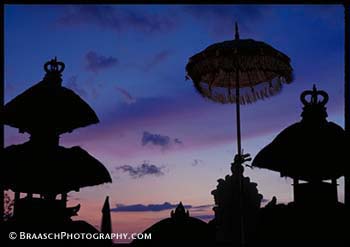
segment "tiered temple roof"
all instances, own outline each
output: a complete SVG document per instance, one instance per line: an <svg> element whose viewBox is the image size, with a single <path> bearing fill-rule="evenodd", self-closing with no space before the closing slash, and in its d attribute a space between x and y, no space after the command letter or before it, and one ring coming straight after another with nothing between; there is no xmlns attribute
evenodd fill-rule
<svg viewBox="0 0 350 247"><path fill-rule="evenodd" d="M6 147L1 156L3 167L3 171L0 176L4 184L4 188L19 192L46 194L53 194L66 193L73 190L77 191L82 187L96 185L112 181L110 175L104 165L83 149L77 146L69 148L59 146L59 135L99 122L97 115L85 101L71 90L62 86L61 74L65 67L64 63L60 62L55 58L43 65L46 72L44 79L22 93L6 104L3 113L3 120L4 124L17 128L22 132L30 133L30 140L22 144Z"/></svg>
<svg viewBox="0 0 350 247"><path fill-rule="evenodd" d="M302 120L286 128L269 144L259 152L253 161L252 165L258 167L280 172L281 176L286 176L307 181L334 179L349 173L350 168L346 162L347 158L346 154L345 145L346 138L344 129L340 126L327 120L327 114L325 105L328 101L328 95L326 92L317 90L315 86L312 90L304 91L301 95L301 100L304 105L302 115Z"/></svg>

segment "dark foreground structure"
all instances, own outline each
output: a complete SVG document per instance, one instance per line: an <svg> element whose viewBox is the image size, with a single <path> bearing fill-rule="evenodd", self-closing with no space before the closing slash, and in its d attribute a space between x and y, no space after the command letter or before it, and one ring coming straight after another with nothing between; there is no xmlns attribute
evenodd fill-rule
<svg viewBox="0 0 350 247"><path fill-rule="evenodd" d="M59 136L64 133L71 132L75 129L98 123L98 118L90 106L71 90L62 86L61 74L65 65L55 59L44 64L46 74L43 80L16 97L5 105L1 118L4 124L17 128L22 133L27 132L31 138L23 144L9 146L1 151L1 158L2 171L0 175L1 188L14 191L13 216L0 225L2 246L23 246L27 245L44 246L110 246L110 241L84 240L37 240L20 240L19 232L34 233L58 233L62 232L73 233L99 233L96 228L84 221L74 221L70 218L78 213L81 204L74 207L67 207L67 193L71 191L78 191L83 187L96 185L112 181L108 170L96 159L79 146L68 148L59 145ZM9 238L10 232L14 232L18 235L15 241Z"/></svg>
<svg viewBox="0 0 350 247"><path fill-rule="evenodd" d="M346 151L347 143L345 132L340 126L327 120L326 104L328 100L328 94L323 91L318 91L315 85L312 90L303 91L300 98L304 106L300 121L286 128L268 145L259 152L253 161L252 165L258 167L280 172L281 176L293 178L294 196L294 201L287 205L271 203L259 211L256 241L278 247L282 242L284 246L350 246L350 240L348 232L350 220L348 207L338 201L337 178L349 175L348 156Z"/></svg>
<svg viewBox="0 0 350 247"><path fill-rule="evenodd" d="M349 209L342 203L338 201L337 178L349 175L348 158L345 148L346 144L345 131L338 125L327 120L326 104L328 100L328 93L319 90L314 86L312 90L303 91L300 98L304 106L300 121L284 129L273 141L260 151L253 161L252 166L279 172L282 177L291 177L294 182L294 200L287 204L278 204L276 196L263 207L261 207L262 195L258 192L256 183L251 182L249 178L244 176L244 163L250 159L248 154L236 156L231 168L232 174L218 180L217 188L212 191L215 203L214 210L215 218L208 223L197 221L189 217L181 203L170 218L160 221L145 231L152 234L152 240L134 241L132 246L184 246L189 243L195 246L207 245L212 246L245 246L252 247L265 246L286 247L299 246L303 247L318 246L328 246L341 247L350 246L350 236L348 232L350 220Z"/></svg>
<svg viewBox="0 0 350 247"><path fill-rule="evenodd" d="M245 162L251 160L249 154L238 154L231 166L231 174L219 180L216 189L211 192L214 198L214 219L208 223L192 217L181 202L168 218L160 221L147 229L145 233L151 234L151 239L134 241L129 245L136 246L241 246L249 247L268 246L284 247L295 246L328 246L341 247L350 246L350 236L348 232L350 220L349 209L342 203L338 201L337 186L337 179L344 176L349 176L348 157L346 147L347 140L343 128L327 120L326 105L329 99L328 93L318 90L315 85L312 90L304 91L299 98L304 105L300 121L286 128L269 144L259 152L252 162L252 166L279 172L282 177L293 178L294 200L287 204L278 204L276 196L262 208L261 204L263 196L259 192L256 184L244 175ZM2 150L0 158L2 169L0 176L1 187L14 192L13 214L0 224L1 246L113 246L110 240L77 239L55 240L29 240L11 239L9 234L22 232L39 234L64 232L68 234L81 233L110 233L112 229L108 196L102 210L102 223L100 231L85 221L75 221L70 218L78 213L80 206L67 207L67 194L71 191L77 191L81 188L111 182L110 174L104 165L79 146L67 148L59 145L59 136L79 128L98 123L98 118L88 104L72 91L62 86L61 74L64 68L63 63L53 59L45 64L44 68L46 72L44 79L15 98L5 105L1 118L4 123L30 135L29 140L25 143L9 146Z"/></svg>

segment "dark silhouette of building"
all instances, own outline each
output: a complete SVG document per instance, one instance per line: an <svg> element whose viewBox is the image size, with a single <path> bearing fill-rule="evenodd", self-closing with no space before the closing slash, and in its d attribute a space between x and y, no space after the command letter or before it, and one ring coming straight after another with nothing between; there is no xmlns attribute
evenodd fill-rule
<svg viewBox="0 0 350 247"><path fill-rule="evenodd" d="M294 182L294 201L298 204L314 206L319 204L319 198L322 198L322 205L334 204L338 203L337 192L337 183L336 179L349 173L345 145L346 141L344 129L335 123L327 121L327 114L325 105L328 101L328 95L326 92L317 90L314 85L313 90L308 90L303 92L300 97L302 103L304 104L301 121L290 126L284 130L268 145L259 152L252 163L253 166L264 168L275 171L280 172L281 176L287 176L293 178ZM332 180L331 184L325 181L325 180ZM299 180L306 181L306 183L300 183ZM309 101L306 99L309 95Z"/></svg>
<svg viewBox="0 0 350 247"><path fill-rule="evenodd" d="M104 203L102 210L102 217L101 228L101 232L106 233L111 233L112 231L111 216L110 212L109 197L107 196Z"/></svg>
<svg viewBox="0 0 350 247"><path fill-rule="evenodd" d="M111 213L109 201L109 197L107 196L104 203L102 210L102 217L100 231L103 233L108 234L112 233L112 228ZM113 241L112 239L107 241L111 242L110 243L112 246Z"/></svg>
<svg viewBox="0 0 350 247"><path fill-rule="evenodd" d="M347 232L350 220L349 211L337 198L337 178L349 175L345 131L338 125L327 120L326 104L328 100L328 93L318 90L314 86L312 90L303 91L300 98L304 106L300 121L286 128L268 145L260 151L253 161L252 166L280 172L281 176L291 177L294 182L294 201L287 204L279 204L277 198L273 197L265 207L261 208L262 195L257 191L257 185L244 176L244 163L250 159L248 154L237 154L231 166L232 174L218 180L218 185L212 192L215 203L214 210L215 218L208 223L190 216L181 202L168 218L161 220L143 232L151 235L151 239L138 240L132 241L131 246L244 246L248 247L267 246L327 246L344 247L350 245L350 236ZM45 64L46 75L43 80L16 97L4 106L1 119L4 123L30 135L30 139L24 143L6 147L1 153L2 172L0 176L0 187L15 192L13 216L0 224L1 246L21 246L25 245L46 246L112 246L112 240L96 240L92 239L47 241L21 240L9 240L9 232L46 233L66 232L71 233L99 233L98 229L83 221L75 221L70 218L78 213L81 206L67 207L67 194L71 191L77 191L81 188L111 182L111 177L104 165L79 146L67 148L59 145L59 138L61 134L73 131L78 128L98 123L98 118L88 104L72 91L62 86L61 74L65 64L54 59ZM109 201L107 196L102 211L101 233L110 233L112 229Z"/></svg>
<svg viewBox="0 0 350 247"><path fill-rule="evenodd" d="M9 240L8 232L46 233L50 232L87 233L99 233L94 227L83 221L72 221L71 216L77 215L81 204L70 208L66 206L68 191L78 191L83 187L96 185L113 181L104 165L79 146L68 148L59 146L59 136L64 133L71 132L75 129L98 123L98 119L95 113L86 102L71 90L62 86L61 74L66 66L55 58L45 64L44 68L46 72L44 79L7 103L2 114L3 123L18 129L21 133L26 132L30 135L30 140L22 144L6 147L1 153L2 172L0 176L0 180L3 188L12 190L15 194L13 216L1 225L2 240L9 246L16 246L30 244L48 246L76 246L82 243L86 246L108 246L107 241L77 240L49 240L49 243L44 241L28 242L21 240Z"/></svg>
<svg viewBox="0 0 350 247"><path fill-rule="evenodd" d="M276 198L259 211L257 222L257 234L254 239L254 246L335 246L339 247L349 246L350 242L348 231L350 219L348 210L343 203L339 202L337 196L337 178L348 174L348 156L346 150L346 145L345 131L339 126L327 120L326 104L328 100L328 93L318 90L314 86L312 90L304 91L301 95L301 100L304 105L301 121L286 128L268 145L259 152L253 161L252 165L258 167L280 172L281 176L293 177L294 201L287 204L277 204Z"/></svg>
<svg viewBox="0 0 350 247"><path fill-rule="evenodd" d="M215 213L215 218L209 223L214 226L216 238L216 242L218 246L240 246L243 236L245 245L254 237L257 216L263 196L257 191L257 184L250 181L250 178L243 175L244 170L243 163L250 160L249 153L242 156L236 155L234 162L231 165L232 174L225 177L225 179L219 179L218 182L217 188L211 192L214 197L215 205L213 209Z"/></svg>
<svg viewBox="0 0 350 247"><path fill-rule="evenodd" d="M294 246L329 246L344 247L350 245L350 237L347 232L350 220L348 209L337 199L337 178L348 174L347 159L345 147L345 132L341 127L327 120L326 104L328 100L328 93L318 90L314 86L312 90L304 91L300 97L304 105L301 121L292 125L284 130L268 145L260 151L253 161L253 166L280 172L282 176L294 178L294 201L287 204L280 204L275 196L265 206L261 208L262 195L258 192L256 183L251 182L249 178L243 175L245 162L250 160L249 154L236 155L231 167L232 174L218 180L217 188L211 192L215 201L214 212L216 217L207 224L191 220L188 213L181 203L175 211L171 213L171 217L158 222L144 232L152 234L152 241L144 240L133 241L132 246L162 246L191 244L200 245L200 240L196 240L196 236L203 236L205 246L244 246L248 247L269 246Z"/></svg>
<svg viewBox="0 0 350 247"><path fill-rule="evenodd" d="M187 211L181 202L180 202L176 209L171 211L170 217L162 220L156 223L143 232L147 234L151 234L151 239L138 240L134 240L130 246L201 246L213 246L215 238L212 227L205 222L199 219L190 216L188 209Z"/></svg>

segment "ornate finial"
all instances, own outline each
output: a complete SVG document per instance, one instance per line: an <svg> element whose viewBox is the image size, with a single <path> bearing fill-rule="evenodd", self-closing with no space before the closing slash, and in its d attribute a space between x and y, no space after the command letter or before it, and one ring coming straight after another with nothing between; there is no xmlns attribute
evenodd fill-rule
<svg viewBox="0 0 350 247"><path fill-rule="evenodd" d="M245 162L253 160L252 159L249 153L243 154L243 150L241 155L235 155L233 163L231 163L231 172L236 175L243 175L244 171L244 166L243 166ZM247 166L249 165L244 165Z"/></svg>
<svg viewBox="0 0 350 247"><path fill-rule="evenodd" d="M239 23L235 22L235 40L239 40L240 39L239 35L239 31L238 24Z"/></svg>
<svg viewBox="0 0 350 247"><path fill-rule="evenodd" d="M329 97L327 93L326 92L321 90L317 90L315 83L312 90L307 90L302 93L300 97L301 102L305 105L304 106L316 105L325 106L328 101ZM306 98L309 94L311 97L309 101ZM322 98L320 101L317 96L321 96Z"/></svg>
<svg viewBox="0 0 350 247"><path fill-rule="evenodd" d="M310 123L319 122L325 122L328 115L325 106L328 101L329 97L327 93L326 92L321 90L317 90L316 86L314 85L313 84L313 89L304 91L300 96L300 101L304 104L303 111L301 115L303 120L302 121ZM310 96L308 100L307 96ZM319 96L321 96L320 100Z"/></svg>
<svg viewBox="0 0 350 247"><path fill-rule="evenodd" d="M65 64L63 62L57 61L57 57L53 58L55 59L52 59L44 64L44 69L46 72L47 73L56 73L61 74L65 68Z"/></svg>
<svg viewBox="0 0 350 247"><path fill-rule="evenodd" d="M181 201L180 202L176 208L174 213L174 210L171 211L171 218L180 219L184 218L189 217L189 213L188 209L186 212L186 210Z"/></svg>

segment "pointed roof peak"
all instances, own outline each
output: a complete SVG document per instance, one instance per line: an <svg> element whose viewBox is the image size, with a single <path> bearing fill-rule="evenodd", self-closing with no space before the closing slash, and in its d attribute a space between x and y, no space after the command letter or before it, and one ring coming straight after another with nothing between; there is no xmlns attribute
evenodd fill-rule
<svg viewBox="0 0 350 247"><path fill-rule="evenodd" d="M109 196L106 196L104 204L102 210L103 213L106 213L110 211Z"/></svg>
<svg viewBox="0 0 350 247"><path fill-rule="evenodd" d="M235 40L239 40L240 39L239 34L239 30L237 20L235 23Z"/></svg>
<svg viewBox="0 0 350 247"><path fill-rule="evenodd" d="M106 196L106 197L102 210L102 214L101 231L103 233L109 233L109 235L112 231L111 216L109 201L109 196Z"/></svg>
<svg viewBox="0 0 350 247"><path fill-rule="evenodd" d="M182 202L181 200L176 208L174 212L174 210L172 210L171 215L172 218L178 218L176 219L183 218L189 217L189 211L185 209L185 207Z"/></svg>
<svg viewBox="0 0 350 247"><path fill-rule="evenodd" d="M177 212L184 212L185 210L185 208L183 204L182 205L182 201L181 200L175 210L175 214Z"/></svg>

